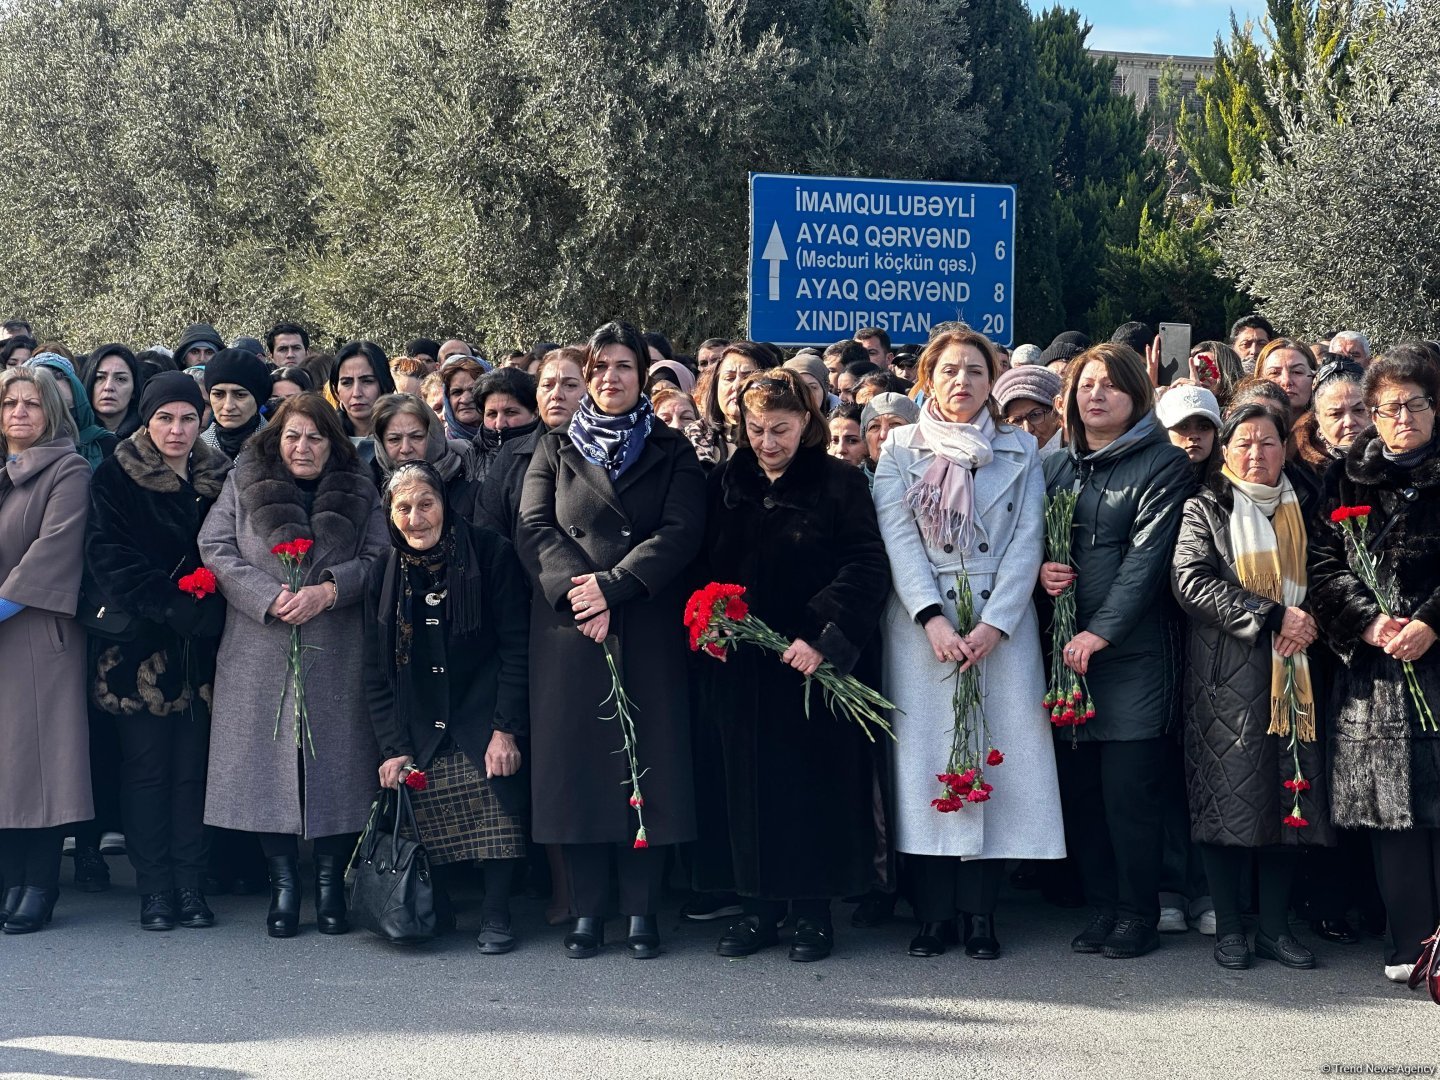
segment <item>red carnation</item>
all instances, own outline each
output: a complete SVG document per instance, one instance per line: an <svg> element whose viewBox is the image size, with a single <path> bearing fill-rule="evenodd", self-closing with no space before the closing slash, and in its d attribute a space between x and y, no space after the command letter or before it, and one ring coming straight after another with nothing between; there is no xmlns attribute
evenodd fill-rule
<svg viewBox="0 0 1440 1080"><path fill-rule="evenodd" d="M313 547L313 540L302 538L298 538L292 542L293 549L296 555L302 557Z"/></svg>
<svg viewBox="0 0 1440 1080"><path fill-rule="evenodd" d="M1293 813L1282 819L1282 824L1290 827L1297 828L1308 826L1309 822L1297 814Z"/></svg>
<svg viewBox="0 0 1440 1080"><path fill-rule="evenodd" d="M290 541L275 544L270 551L274 555L282 557L293 554L293 549Z"/></svg>
<svg viewBox="0 0 1440 1080"><path fill-rule="evenodd" d="M629 803L632 807L637 808L643 807L644 801L640 795L636 794L631 796Z"/></svg>
<svg viewBox="0 0 1440 1080"><path fill-rule="evenodd" d="M1309 781L1302 778L1285 781L1283 785L1286 789L1296 793L1309 790L1311 786Z"/></svg>
<svg viewBox="0 0 1440 1080"><path fill-rule="evenodd" d="M1004 754L997 749L991 748L986 759L986 765L992 767L1001 765L1004 760Z"/></svg>
<svg viewBox="0 0 1440 1080"><path fill-rule="evenodd" d="M213 573L206 568L202 567L192 573L181 577L177 583L180 590L199 600L215 592L217 587L217 582Z"/></svg>
<svg viewBox="0 0 1440 1080"><path fill-rule="evenodd" d="M408 787L417 792L426 790L428 783L428 779L426 775L423 771L416 769L411 769L406 774L404 778L404 784Z"/></svg>
<svg viewBox="0 0 1440 1080"><path fill-rule="evenodd" d="M989 800L989 785L983 785L982 787L973 789L966 793L966 801L972 803L980 803Z"/></svg>
<svg viewBox="0 0 1440 1080"><path fill-rule="evenodd" d="M636 837L633 844L633 849L648 849L649 845L645 828L641 826L637 833Z"/></svg>

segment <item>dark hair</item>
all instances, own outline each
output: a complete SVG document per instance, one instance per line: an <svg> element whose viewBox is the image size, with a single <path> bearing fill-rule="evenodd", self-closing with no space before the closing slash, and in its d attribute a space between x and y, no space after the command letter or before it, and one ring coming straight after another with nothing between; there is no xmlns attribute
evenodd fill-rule
<svg viewBox="0 0 1440 1080"><path fill-rule="evenodd" d="M657 332L650 331L643 334L643 339L647 345L655 348L665 360L674 360L674 353L670 342L664 335Z"/></svg>
<svg viewBox="0 0 1440 1080"><path fill-rule="evenodd" d="M858 380L853 389L857 391L862 387L874 387L877 392L905 393L909 388L908 382L900 379L887 370L882 369L868 373Z"/></svg>
<svg viewBox="0 0 1440 1080"><path fill-rule="evenodd" d="M471 391L476 409L483 414L485 401L489 396L499 393L509 395L532 413L538 413L536 394L537 379L519 367L509 366L496 369L482 376Z"/></svg>
<svg viewBox="0 0 1440 1080"><path fill-rule="evenodd" d="M1139 354L1143 356L1146 348L1152 344L1155 334L1146 323L1138 321L1130 321L1121 325L1115 330L1110 339L1111 343L1126 345Z"/></svg>
<svg viewBox="0 0 1440 1080"><path fill-rule="evenodd" d="M647 379L650 360L646 340L634 325L624 320L612 320L595 329L587 341L585 348L585 358L582 364L582 374L587 386L593 377L600 352L610 346L624 346L636 356L638 378L642 389Z"/></svg>
<svg viewBox="0 0 1440 1080"><path fill-rule="evenodd" d="M869 360L867 355L866 359L844 364L840 373L849 374L856 384L865 377L883 370Z"/></svg>
<svg viewBox="0 0 1440 1080"><path fill-rule="evenodd" d="M271 374L271 381L272 391L277 383L281 381L289 381L300 387L302 392L313 392L314 386L309 373L305 368L298 365L276 368Z"/></svg>
<svg viewBox="0 0 1440 1080"><path fill-rule="evenodd" d="M729 339L713 337L705 340L700 344L697 350L697 356L699 351L719 348L723 348L731 343Z"/></svg>
<svg viewBox="0 0 1440 1080"><path fill-rule="evenodd" d="M1374 407L1381 391L1385 386L1412 383L1419 386L1432 401L1440 400L1440 373L1422 346L1406 344L1394 347L1372 362L1366 370L1362 386L1364 401L1368 408Z"/></svg>
<svg viewBox="0 0 1440 1080"><path fill-rule="evenodd" d="M827 415L827 420L833 421L837 419L854 421L858 424L862 422L863 416L863 411L862 407L852 402L839 402Z"/></svg>
<svg viewBox="0 0 1440 1080"><path fill-rule="evenodd" d="M12 320L6 320L3 324L3 329L9 334L13 335L18 334L30 335L34 332L31 325L27 320L14 319Z"/></svg>
<svg viewBox="0 0 1440 1080"><path fill-rule="evenodd" d="M358 357L363 357L368 361L379 384L381 394L395 393L395 386L385 354L376 343L365 341L351 341L342 346L336 356L333 366L329 372L327 382L332 395L336 395L341 368L346 361Z"/></svg>
<svg viewBox="0 0 1440 1080"><path fill-rule="evenodd" d="M1252 375L1238 382L1231 393L1231 409L1238 408L1247 403L1257 401L1267 404L1286 419L1287 427L1292 422L1293 412L1288 396L1280 386L1271 380Z"/></svg>
<svg viewBox="0 0 1440 1080"><path fill-rule="evenodd" d="M423 355L428 357L432 360L438 359L440 343L432 339L416 338L407 342L405 349L406 355L416 357Z"/></svg>
<svg viewBox="0 0 1440 1080"><path fill-rule="evenodd" d="M822 355L822 359L828 359L834 356L839 356L842 369L856 363L870 363L868 354L863 345L853 339L846 339L832 344L825 349Z"/></svg>
<svg viewBox="0 0 1440 1080"><path fill-rule="evenodd" d="M179 370L173 357L157 350L149 349L137 354L136 359L137 365L143 372L145 379L162 372Z"/></svg>
<svg viewBox="0 0 1440 1080"><path fill-rule="evenodd" d="M824 446L828 441L828 429L825 420L809 391L796 372L781 367L757 371L747 375L741 384L737 400L739 415L735 440L738 447L749 447L746 419L749 412L784 411L802 413L807 419L800 445L807 448Z"/></svg>
<svg viewBox="0 0 1440 1080"><path fill-rule="evenodd" d="M1221 379L1217 397L1223 407L1234 386L1245 377L1243 362L1237 352L1227 343L1213 339L1196 343L1189 352L1192 358L1204 352L1213 356L1220 373Z"/></svg>
<svg viewBox="0 0 1440 1080"><path fill-rule="evenodd" d="M308 351L310 340L308 332L298 324L291 322L278 322L265 335L264 341L267 353L273 353L276 338L281 335L300 335L303 345Z"/></svg>
<svg viewBox="0 0 1440 1080"><path fill-rule="evenodd" d="M266 426L260 429L248 442L257 457L273 466L284 466L279 452L285 425L292 416L302 416L309 419L330 444L331 451L327 466L338 461L353 468L359 461L356 450L341 425L335 409L318 393L306 392L284 400Z"/></svg>
<svg viewBox="0 0 1440 1080"><path fill-rule="evenodd" d="M7 367L13 354L23 348L32 352L36 351L36 342L34 338L23 334L10 337L0 345L0 368Z"/></svg>
<svg viewBox="0 0 1440 1080"><path fill-rule="evenodd" d="M1241 424L1262 418L1269 419L1275 426L1279 438L1282 444L1289 439L1289 415L1282 415L1278 409L1259 401L1248 401L1233 408L1224 418L1218 436L1218 446L1226 446Z"/></svg>
<svg viewBox="0 0 1440 1080"><path fill-rule="evenodd" d="M888 353L893 351L891 339L886 331L880 328L871 326L862 328L855 332L854 339L863 344L864 339L873 338L879 340L882 351Z"/></svg>
<svg viewBox="0 0 1440 1080"><path fill-rule="evenodd" d="M1078 386L1082 372L1093 361L1101 362L1116 388L1132 399L1132 411L1126 426L1128 431L1154 407L1154 391L1144 362L1134 350L1123 344L1101 343L1086 348L1069 362L1063 391L1065 427L1069 438L1081 453L1089 453L1078 403Z"/></svg>
<svg viewBox="0 0 1440 1080"><path fill-rule="evenodd" d="M1257 313L1251 313L1239 318L1232 324L1229 334L1229 342L1233 345L1242 330L1249 329L1262 329L1271 340L1277 336L1276 330L1268 320Z"/></svg>
<svg viewBox="0 0 1440 1080"><path fill-rule="evenodd" d="M725 347L719 360L710 367L709 371L713 373L703 387L703 400L699 401L701 418L723 428L730 422L725 417L720 402L720 384L719 371L726 358L734 354L752 362L758 371L769 370L778 366L769 350L755 342L740 340L729 342Z"/></svg>

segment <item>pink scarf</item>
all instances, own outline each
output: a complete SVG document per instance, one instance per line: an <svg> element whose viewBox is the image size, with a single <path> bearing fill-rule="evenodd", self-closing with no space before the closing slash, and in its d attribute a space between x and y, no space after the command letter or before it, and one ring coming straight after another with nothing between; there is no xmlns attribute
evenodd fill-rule
<svg viewBox="0 0 1440 1080"><path fill-rule="evenodd" d="M918 424L921 436L917 445L932 451L935 456L920 479L906 491L905 502L914 515L927 545L938 548L953 543L963 553L969 551L974 535L974 490L973 471L991 462L993 458L991 441L996 429L987 409L982 409L974 424L948 422L939 416L932 399L921 410Z"/></svg>

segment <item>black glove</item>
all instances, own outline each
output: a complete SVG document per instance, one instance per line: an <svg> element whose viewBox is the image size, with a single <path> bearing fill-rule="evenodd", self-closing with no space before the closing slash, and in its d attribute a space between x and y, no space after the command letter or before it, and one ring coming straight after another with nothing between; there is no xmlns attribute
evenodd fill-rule
<svg viewBox="0 0 1440 1080"><path fill-rule="evenodd" d="M225 611L223 601L212 595L200 600L183 598L177 599L166 613L166 623L177 633L186 638L216 638L223 632Z"/></svg>

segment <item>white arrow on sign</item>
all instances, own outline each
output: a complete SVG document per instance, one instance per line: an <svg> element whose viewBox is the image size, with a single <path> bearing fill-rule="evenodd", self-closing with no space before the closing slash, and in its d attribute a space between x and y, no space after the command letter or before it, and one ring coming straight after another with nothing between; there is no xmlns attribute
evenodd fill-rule
<svg viewBox="0 0 1440 1080"><path fill-rule="evenodd" d="M778 301L780 297L780 263L789 259L777 220L772 226L772 230L760 259L769 262L769 301Z"/></svg>

